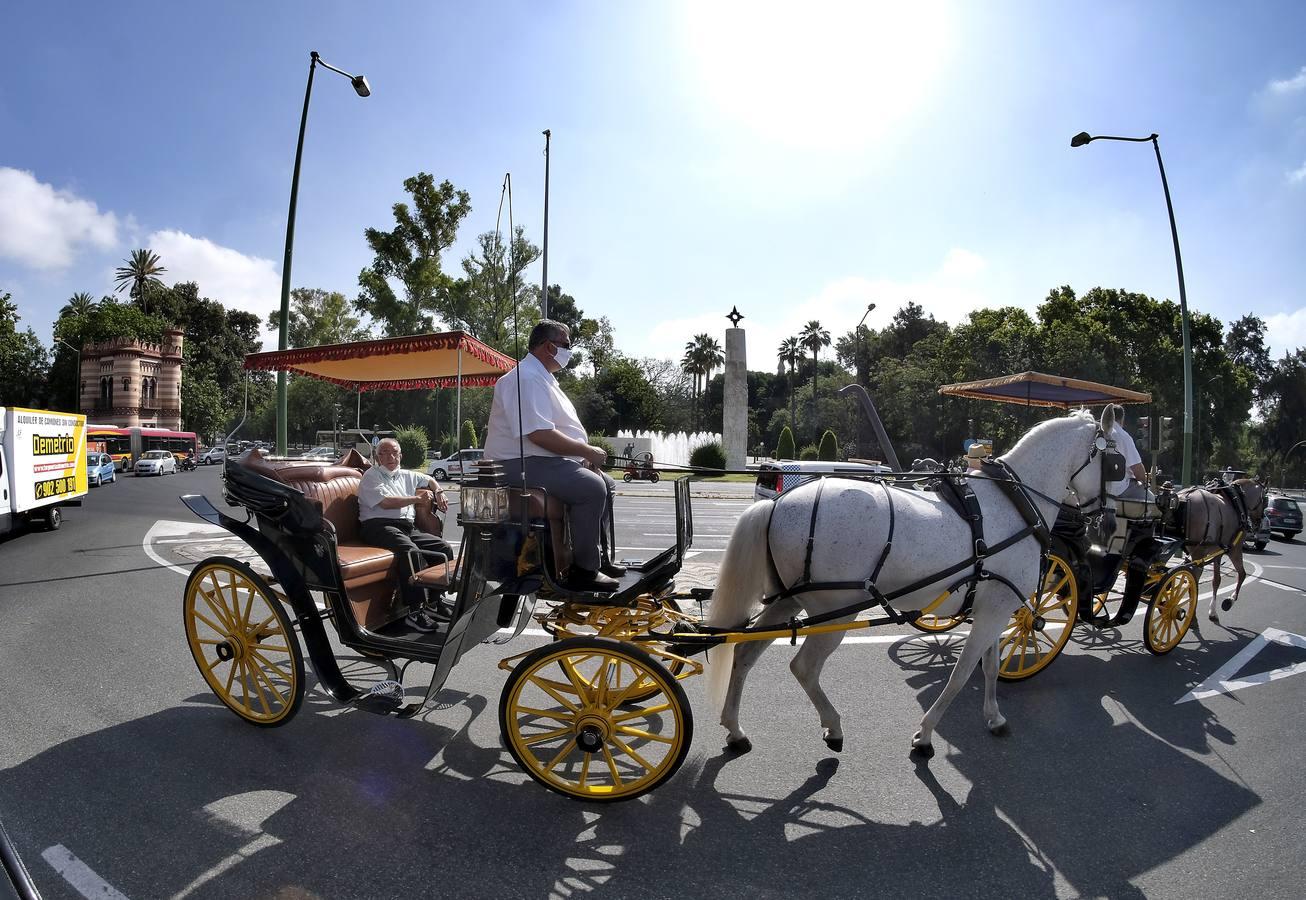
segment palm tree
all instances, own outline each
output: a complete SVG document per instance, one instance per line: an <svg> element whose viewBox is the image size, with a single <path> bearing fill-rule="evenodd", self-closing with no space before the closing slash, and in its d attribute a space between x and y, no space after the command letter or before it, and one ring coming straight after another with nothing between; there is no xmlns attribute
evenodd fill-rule
<svg viewBox="0 0 1306 900"><path fill-rule="evenodd" d="M791 430L796 431L797 425L795 418L795 383L796 365L802 355L802 343L798 337L790 337L783 340L778 347L778 357L782 364L787 364L789 368L790 406L790 418L789 423Z"/></svg>
<svg viewBox="0 0 1306 900"><path fill-rule="evenodd" d="M712 371L724 364L724 357L720 344L706 333L695 335L693 340L685 345L685 354L681 364L694 378L694 429L698 430L701 395L705 392Z"/></svg>
<svg viewBox="0 0 1306 900"><path fill-rule="evenodd" d="M130 287L129 296L134 296L144 312L148 312L146 292L147 286L155 286L164 287L157 275L168 271L159 264L160 260L158 255L147 249L136 249L126 261L127 265L115 269L115 279L118 293Z"/></svg>
<svg viewBox="0 0 1306 900"><path fill-rule="evenodd" d="M714 369L724 366L724 355L721 347L717 340L706 334L701 334L695 336L704 377L703 387L705 391Z"/></svg>
<svg viewBox="0 0 1306 900"><path fill-rule="evenodd" d="M681 361L682 369L692 377L692 387L691 394L694 412L691 428L697 431L697 414L699 387L699 380L702 373L702 367L697 345L695 341L688 341L685 346L685 353Z"/></svg>
<svg viewBox="0 0 1306 900"><path fill-rule="evenodd" d="M829 331L823 328L818 320L810 320L799 335L802 345L811 350L813 354L813 387L812 410L813 444L819 435L819 427L817 423L817 399L818 355L820 347L831 345L831 336Z"/></svg>
<svg viewBox="0 0 1306 900"><path fill-rule="evenodd" d="M93 310L98 303L89 293L79 292L72 296L59 312L59 318L72 315L77 316L85 315Z"/></svg>

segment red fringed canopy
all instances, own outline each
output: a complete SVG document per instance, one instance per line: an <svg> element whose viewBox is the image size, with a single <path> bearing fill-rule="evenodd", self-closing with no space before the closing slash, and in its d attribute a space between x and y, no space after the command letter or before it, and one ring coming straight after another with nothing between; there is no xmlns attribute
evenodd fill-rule
<svg viewBox="0 0 1306 900"><path fill-rule="evenodd" d="M471 387L492 386L500 376L515 366L514 360L462 331L455 331L247 354L243 365L246 370L285 371L315 378L357 391L431 389L461 386Z"/></svg>

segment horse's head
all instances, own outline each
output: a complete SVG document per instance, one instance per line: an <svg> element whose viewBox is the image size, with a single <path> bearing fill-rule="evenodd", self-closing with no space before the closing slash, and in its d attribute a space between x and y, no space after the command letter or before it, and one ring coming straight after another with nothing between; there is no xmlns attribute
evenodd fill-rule
<svg viewBox="0 0 1306 900"><path fill-rule="evenodd" d="M1090 414L1082 410L1071 416L1084 425L1076 430L1079 447L1071 449L1072 459L1077 451L1082 454L1069 479L1069 488L1078 497L1081 510L1086 513L1104 509L1114 509L1114 502L1108 497L1107 484L1125 478L1126 468L1123 456L1118 452L1111 436L1116 423L1113 408L1108 405L1097 422Z"/></svg>
<svg viewBox="0 0 1306 900"><path fill-rule="evenodd" d="M1265 483L1259 480L1250 478L1240 478L1234 482L1242 491L1244 503L1248 516L1248 521L1253 530L1257 527L1265 513L1268 492Z"/></svg>

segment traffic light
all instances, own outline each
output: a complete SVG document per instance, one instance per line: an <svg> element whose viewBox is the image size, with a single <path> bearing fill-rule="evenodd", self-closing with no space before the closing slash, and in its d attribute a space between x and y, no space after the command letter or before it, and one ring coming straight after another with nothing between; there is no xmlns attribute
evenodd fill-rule
<svg viewBox="0 0 1306 900"><path fill-rule="evenodd" d="M1160 417L1160 446L1162 450L1172 449L1177 446L1177 443L1173 417Z"/></svg>
<svg viewBox="0 0 1306 900"><path fill-rule="evenodd" d="M1151 428L1151 417L1141 417L1137 420L1140 431L1140 440L1142 447L1146 450L1150 451L1153 446Z"/></svg>

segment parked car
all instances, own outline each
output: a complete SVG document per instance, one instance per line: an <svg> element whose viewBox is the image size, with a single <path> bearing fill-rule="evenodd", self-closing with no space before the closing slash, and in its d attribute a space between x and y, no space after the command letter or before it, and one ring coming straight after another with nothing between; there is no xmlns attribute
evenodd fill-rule
<svg viewBox="0 0 1306 900"><path fill-rule="evenodd" d="M456 481L460 481L462 476L474 472L474 467L476 463L483 459L484 451L480 449L466 449L458 451L444 459L437 459L430 462L429 474L438 480L447 480L451 478Z"/></svg>
<svg viewBox="0 0 1306 900"><path fill-rule="evenodd" d="M226 447L216 446L206 449L200 456L199 461L200 465L220 464L225 462L227 455Z"/></svg>
<svg viewBox="0 0 1306 900"><path fill-rule="evenodd" d="M86 454L88 485L95 486L116 481L116 466L114 460L109 454L91 451Z"/></svg>
<svg viewBox="0 0 1306 900"><path fill-rule="evenodd" d="M134 468L135 476L177 474L177 464L175 456L170 452L163 450L150 450L138 459Z"/></svg>
<svg viewBox="0 0 1306 900"><path fill-rule="evenodd" d="M1290 542L1302 529L1302 509L1296 500L1282 496L1271 496L1268 502L1266 514L1269 519L1269 527Z"/></svg>
<svg viewBox="0 0 1306 900"><path fill-rule="evenodd" d="M836 462L815 460L795 461L766 460L760 464L754 492L755 500L773 500L782 493L814 478L820 473L830 473L857 476L865 476L891 472L890 468L880 464L850 461Z"/></svg>
<svg viewBox="0 0 1306 900"><path fill-rule="evenodd" d="M336 459L339 455L335 448L327 446L319 446L311 449L302 455L305 457L312 458L317 458Z"/></svg>

